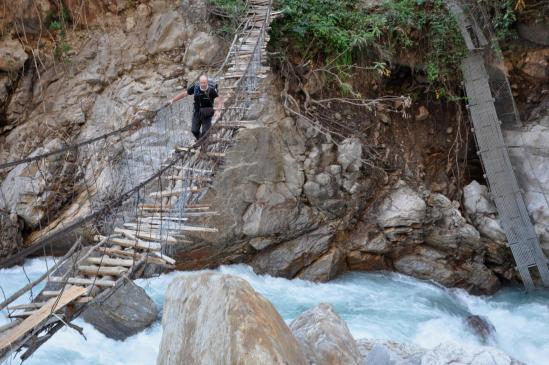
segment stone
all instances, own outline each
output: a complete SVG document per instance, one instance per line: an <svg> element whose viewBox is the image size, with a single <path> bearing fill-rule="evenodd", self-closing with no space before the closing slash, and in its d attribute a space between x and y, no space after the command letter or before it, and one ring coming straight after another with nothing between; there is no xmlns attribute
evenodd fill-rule
<svg viewBox="0 0 549 365"><path fill-rule="evenodd" d="M362 144L358 138L347 138L340 143L338 147L337 154L337 159L338 163L342 166L342 171L353 171L351 172L359 171L362 165Z"/></svg>
<svg viewBox="0 0 549 365"><path fill-rule="evenodd" d="M524 59L524 63L521 68L523 72L532 77L542 80L546 79L548 75L549 67L549 48L545 48L543 49L535 50L527 52L526 58Z"/></svg>
<svg viewBox="0 0 549 365"><path fill-rule="evenodd" d="M479 248L480 234L472 225L466 223L466 220L462 217L460 212L453 203L442 194L432 194L428 197L427 202L430 207L428 220L432 220L432 224L426 226L424 239L426 244L442 250L454 250L464 246L469 246L472 248Z"/></svg>
<svg viewBox="0 0 549 365"><path fill-rule="evenodd" d="M357 251L352 251L347 254L347 263L350 270L355 271L372 271L387 270L391 268L384 255L373 254Z"/></svg>
<svg viewBox="0 0 549 365"><path fill-rule="evenodd" d="M249 263L257 273L292 278L305 267L310 265L317 259L328 251L331 240L335 233L335 229L330 225L325 225L315 230L289 241L278 244L276 247L259 252Z"/></svg>
<svg viewBox="0 0 549 365"><path fill-rule="evenodd" d="M495 206L489 197L488 190L486 186L480 184L474 179L470 184L464 187L463 192L463 197L464 207L466 211L469 215L474 215L479 214L483 215L492 214L496 214L497 211Z"/></svg>
<svg viewBox="0 0 549 365"><path fill-rule="evenodd" d="M399 181L395 186L393 190L383 201L377 210L377 222L380 227L410 226L410 225L423 223L426 213L426 204L419 194L406 185L403 181Z"/></svg>
<svg viewBox="0 0 549 365"><path fill-rule="evenodd" d="M222 48L220 40L216 36L203 32L197 32L187 47L185 65L191 68L196 68L214 63Z"/></svg>
<svg viewBox="0 0 549 365"><path fill-rule="evenodd" d="M192 30L175 10L155 15L152 19L147 35L145 44L147 51L151 54L167 51L174 49L183 47L189 38Z"/></svg>
<svg viewBox="0 0 549 365"><path fill-rule="evenodd" d="M28 55L21 44L18 40L10 39L4 39L0 41L0 71L12 72L16 72L20 70L24 65L28 58Z"/></svg>
<svg viewBox="0 0 549 365"><path fill-rule="evenodd" d="M534 43L545 46L549 46L549 24L546 22L540 22L526 23L519 21L517 25L517 29L520 37Z"/></svg>
<svg viewBox="0 0 549 365"><path fill-rule="evenodd" d="M488 319L482 316L474 315L469 315L466 319L466 323L471 331L481 339L482 343L486 344L493 340L493 337L495 333L495 327L490 323Z"/></svg>
<svg viewBox="0 0 549 365"><path fill-rule="evenodd" d="M297 318L290 323L290 328L293 334L300 342L306 350L309 363L313 363L317 365L357 365L362 364L361 354L358 349L356 342L352 336L345 322L337 314L332 306L328 304L322 303L317 306L303 313Z"/></svg>
<svg viewBox="0 0 549 365"><path fill-rule="evenodd" d="M415 116L415 120L417 121L421 121L426 120L429 116L430 115L428 109L424 106L420 106L416 115Z"/></svg>
<svg viewBox="0 0 549 365"><path fill-rule="evenodd" d="M110 295L104 300L99 302L90 304L82 315L83 319L94 326L95 328L106 336L113 339L122 340L137 333L150 326L157 319L158 311L154 303L150 297L145 293L144 289L129 281L128 281Z"/></svg>
<svg viewBox="0 0 549 365"><path fill-rule="evenodd" d="M420 365L435 364L484 365L525 365L499 350L493 347L483 346L473 346L461 345L453 343L443 343L432 349L425 349L409 343L401 343L389 340L371 339L362 339L357 341L359 350L364 360L364 365ZM375 357L369 355L375 351ZM380 358L383 362L375 362Z"/></svg>
<svg viewBox="0 0 549 365"><path fill-rule="evenodd" d="M20 226L18 220L16 213L9 214L1 210L0 211L0 258L5 258L15 253L23 247L23 239Z"/></svg>
<svg viewBox="0 0 549 365"><path fill-rule="evenodd" d="M313 281L326 282L336 277L344 271L346 267L345 258L344 254L338 248L334 248L319 258L309 266L303 269L297 276L301 279Z"/></svg>
<svg viewBox="0 0 549 365"><path fill-rule="evenodd" d="M126 19L125 24L126 30L129 31L133 29L136 25L136 21L134 17L128 16Z"/></svg>
<svg viewBox="0 0 549 365"><path fill-rule="evenodd" d="M142 3L137 6L137 12L138 16L142 18L146 18L151 14L151 10L149 6L145 4Z"/></svg>
<svg viewBox="0 0 549 365"><path fill-rule="evenodd" d="M162 321L163 331L156 365L203 364L282 364L303 365L307 364L304 351L272 304L259 294L243 279L229 275L223 275L212 272L191 274L175 278L170 284L166 292Z"/></svg>

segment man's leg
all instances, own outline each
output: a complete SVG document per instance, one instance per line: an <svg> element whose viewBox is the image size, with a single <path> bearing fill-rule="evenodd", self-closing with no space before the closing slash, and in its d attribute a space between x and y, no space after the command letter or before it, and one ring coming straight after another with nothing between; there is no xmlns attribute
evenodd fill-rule
<svg viewBox="0 0 549 365"><path fill-rule="evenodd" d="M191 130L192 134L194 135L196 139L199 139L200 135L200 131L201 123L198 111L195 110L193 113L192 123Z"/></svg>
<svg viewBox="0 0 549 365"><path fill-rule="evenodd" d="M211 126L212 117L207 117L209 118L205 118L205 119L202 123L202 130L201 137L205 135Z"/></svg>

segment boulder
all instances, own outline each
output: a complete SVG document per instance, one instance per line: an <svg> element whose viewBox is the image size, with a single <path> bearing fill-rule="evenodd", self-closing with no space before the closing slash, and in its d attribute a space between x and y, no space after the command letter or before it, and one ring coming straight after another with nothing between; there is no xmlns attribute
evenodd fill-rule
<svg viewBox="0 0 549 365"><path fill-rule="evenodd" d="M162 322L163 330L159 354L157 360L157 365L202 364L282 364L303 365L308 364L303 350L284 321L269 301L254 291L250 285L242 279L229 275L223 275L209 272L187 275L174 279L167 289Z"/></svg>
<svg viewBox="0 0 549 365"><path fill-rule="evenodd" d="M106 336L118 340L123 340L137 333L150 326L157 319L158 311L152 299L145 293L144 289L130 281L128 281L101 302L91 304L84 312L82 316L85 321L91 324L98 330Z"/></svg>
<svg viewBox="0 0 549 365"><path fill-rule="evenodd" d="M305 267L311 264L322 255L328 251L331 240L335 233L335 229L330 225L325 225L315 230L289 241L282 243L271 249L267 249L260 252L251 260L250 264L257 273L268 274L274 276L282 276L288 278L292 278Z"/></svg>
<svg viewBox="0 0 549 365"><path fill-rule="evenodd" d="M332 306L328 304L322 303L317 306L303 313L297 318L290 323L290 328L295 337L299 340L303 347L306 351L309 363L313 363L317 365L357 365L362 364L361 354L358 349L356 342L352 336L345 322L337 314Z"/></svg>
<svg viewBox="0 0 549 365"><path fill-rule="evenodd" d="M345 256L339 249L333 248L299 273L298 277L305 280L326 282L336 277L345 270Z"/></svg>
<svg viewBox="0 0 549 365"><path fill-rule="evenodd" d="M362 144L358 138L349 138L342 141L338 147L337 154L337 159L338 163L342 166L343 171L359 171L362 164Z"/></svg>
<svg viewBox="0 0 549 365"><path fill-rule="evenodd" d="M429 207L429 217L432 223L426 227L425 239L425 243L436 248L443 250L454 250L466 246L473 248L478 248L480 243L480 234L474 227L467 223L457 208L459 206L456 202L452 202L442 194L431 194L427 200Z"/></svg>
<svg viewBox="0 0 549 365"><path fill-rule="evenodd" d="M473 180L470 184L464 187L463 192L463 198L465 210L471 219L475 226L483 236L487 237L495 241L504 242L506 241L506 236L497 219L497 211L495 206L489 196L487 187L478 183L477 181Z"/></svg>
<svg viewBox="0 0 549 365"><path fill-rule="evenodd" d="M534 43L545 46L549 46L549 23L545 22L524 23L519 21L517 25L517 29L520 37Z"/></svg>
<svg viewBox="0 0 549 365"><path fill-rule="evenodd" d="M170 11L155 15L152 19L151 24L148 31L145 45L147 50L151 54L167 51L177 48L183 47L188 40L192 30L180 15L175 11Z"/></svg>
<svg viewBox="0 0 549 365"><path fill-rule="evenodd" d="M544 49L535 50L528 52L521 68L523 72L530 76L538 79L543 80L548 76L549 66L549 48L542 48Z"/></svg>
<svg viewBox="0 0 549 365"><path fill-rule="evenodd" d="M28 58L28 55L21 44L18 40L8 39L0 40L0 71L15 72L19 71L24 65L24 64Z"/></svg>
<svg viewBox="0 0 549 365"><path fill-rule="evenodd" d="M471 331L480 338L483 343L485 344L492 340L495 332L495 328L488 320L488 319L482 316L475 315L471 315L466 318L466 323Z"/></svg>
<svg viewBox="0 0 549 365"><path fill-rule="evenodd" d="M217 57L222 49L220 40L214 35L203 32L197 32L190 42L186 51L186 56L185 63L189 68L194 68L215 63Z"/></svg>
<svg viewBox="0 0 549 365"><path fill-rule="evenodd" d="M415 224L423 223L426 213L426 204L419 194L406 185L404 181L399 181L395 186L394 190L385 198L379 207L377 213L377 223L383 228L387 227L408 226Z"/></svg>

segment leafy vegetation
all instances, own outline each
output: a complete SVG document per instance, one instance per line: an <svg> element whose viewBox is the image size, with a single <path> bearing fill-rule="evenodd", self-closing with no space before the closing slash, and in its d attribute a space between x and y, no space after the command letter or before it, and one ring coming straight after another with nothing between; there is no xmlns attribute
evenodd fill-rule
<svg viewBox="0 0 549 365"><path fill-rule="evenodd" d="M47 25L48 29L57 33L56 44L53 53L54 53L54 57L57 61L70 62L68 55L71 49L71 47L67 40L67 30L72 21L69 9L68 8L63 1L61 1L59 10L55 11L50 11L45 18L45 24Z"/></svg>
<svg viewBox="0 0 549 365"><path fill-rule="evenodd" d="M373 6L367 6L365 1L342 0L279 0L279 4L283 11L285 17L273 25L272 38L276 48L284 52L299 53L304 60L311 60L317 64L336 63L343 71L346 66L373 64L379 66L380 61L389 61L397 57L406 49L415 50L418 55L420 63L424 64L428 81L436 86L440 86L457 75L456 70L464 54L465 48L456 23L448 13L442 0L387 0Z"/></svg>
<svg viewBox="0 0 549 365"><path fill-rule="evenodd" d="M221 17L225 20L222 24L221 33L229 34L233 34L236 30L241 20L245 14L246 10L246 6L245 1L241 0L210 0L210 4L214 6L210 13L213 15Z"/></svg>

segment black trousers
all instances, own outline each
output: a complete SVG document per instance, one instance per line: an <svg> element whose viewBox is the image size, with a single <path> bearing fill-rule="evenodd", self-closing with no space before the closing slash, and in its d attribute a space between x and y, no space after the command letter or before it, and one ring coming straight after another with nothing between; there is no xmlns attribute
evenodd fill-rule
<svg viewBox="0 0 549 365"><path fill-rule="evenodd" d="M199 112L196 108L193 113L193 115L191 131L197 140L198 139L205 135L208 130L211 126L211 123L213 116L212 116L205 118L201 118ZM201 128L202 126L202 130L201 132Z"/></svg>

